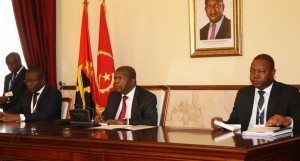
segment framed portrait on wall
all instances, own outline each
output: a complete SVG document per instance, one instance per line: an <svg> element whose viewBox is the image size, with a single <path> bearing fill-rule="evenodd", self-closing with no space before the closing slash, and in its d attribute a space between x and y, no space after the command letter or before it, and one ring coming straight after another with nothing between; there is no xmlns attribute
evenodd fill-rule
<svg viewBox="0 0 300 161"><path fill-rule="evenodd" d="M191 57L198 57L221 56L237 56L242 55L242 43L241 15L241 0L189 0L189 9L190 31Z"/></svg>

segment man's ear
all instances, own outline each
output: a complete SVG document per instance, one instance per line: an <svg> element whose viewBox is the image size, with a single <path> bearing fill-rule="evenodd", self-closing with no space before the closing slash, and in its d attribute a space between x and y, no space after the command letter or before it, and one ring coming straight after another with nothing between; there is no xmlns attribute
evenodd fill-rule
<svg viewBox="0 0 300 161"><path fill-rule="evenodd" d="M275 75L276 71L275 67L272 71L273 77Z"/></svg>
<svg viewBox="0 0 300 161"><path fill-rule="evenodd" d="M130 82L132 86L135 86L136 84L136 80L135 79L131 79L131 82Z"/></svg>

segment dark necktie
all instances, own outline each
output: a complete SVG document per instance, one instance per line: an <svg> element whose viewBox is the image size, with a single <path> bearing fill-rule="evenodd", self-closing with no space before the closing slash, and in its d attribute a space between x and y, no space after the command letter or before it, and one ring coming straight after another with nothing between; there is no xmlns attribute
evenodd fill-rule
<svg viewBox="0 0 300 161"><path fill-rule="evenodd" d="M258 90L258 92L260 96L258 103L257 115L256 120L256 124L263 124L264 122L264 109L262 108L264 103L264 96L263 96L265 92L260 90L259 92Z"/></svg>
<svg viewBox="0 0 300 161"><path fill-rule="evenodd" d="M36 110L35 106L37 101L37 95L38 97L39 93L33 93L33 113L35 113L35 108Z"/></svg>
<svg viewBox="0 0 300 161"><path fill-rule="evenodd" d="M13 73L11 78L9 86L9 89L10 91L15 81L17 74L18 73Z"/></svg>
<svg viewBox="0 0 300 161"><path fill-rule="evenodd" d="M125 118L126 110L126 100L129 98L127 96L123 96L122 108L119 116L118 119L124 119Z"/></svg>

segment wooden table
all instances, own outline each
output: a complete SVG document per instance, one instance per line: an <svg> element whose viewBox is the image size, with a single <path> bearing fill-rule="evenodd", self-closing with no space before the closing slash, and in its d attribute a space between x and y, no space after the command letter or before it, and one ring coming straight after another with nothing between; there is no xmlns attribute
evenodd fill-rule
<svg viewBox="0 0 300 161"><path fill-rule="evenodd" d="M235 134L222 131L213 131L210 129L201 129L170 127L158 127L135 131L126 131L127 139L122 139L123 136L121 131L110 130L88 129L84 126L70 125L56 125L51 122L32 122L24 123L14 122L12 123L0 123L0 154L1 160L9 161L14 160L32 160L36 161L49 160L72 161L110 161L114 160L121 161L156 161L179 160L183 161L192 160L283 160L299 160L300 156L300 132L294 132L282 138L269 138L265 139L255 138L244 138L239 134Z"/></svg>

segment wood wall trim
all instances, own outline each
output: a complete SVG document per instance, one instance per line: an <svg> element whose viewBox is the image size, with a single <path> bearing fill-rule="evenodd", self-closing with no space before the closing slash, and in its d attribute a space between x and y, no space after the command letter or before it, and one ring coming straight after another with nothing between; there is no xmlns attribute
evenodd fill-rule
<svg viewBox="0 0 300 161"><path fill-rule="evenodd" d="M143 85L141 86L146 87L149 89L156 89L157 87L164 88L168 88L171 90L238 90L248 85ZM60 90L76 90L76 86L74 85L60 85ZM292 86L294 86L299 89L300 89L300 85L298 84L294 85Z"/></svg>

